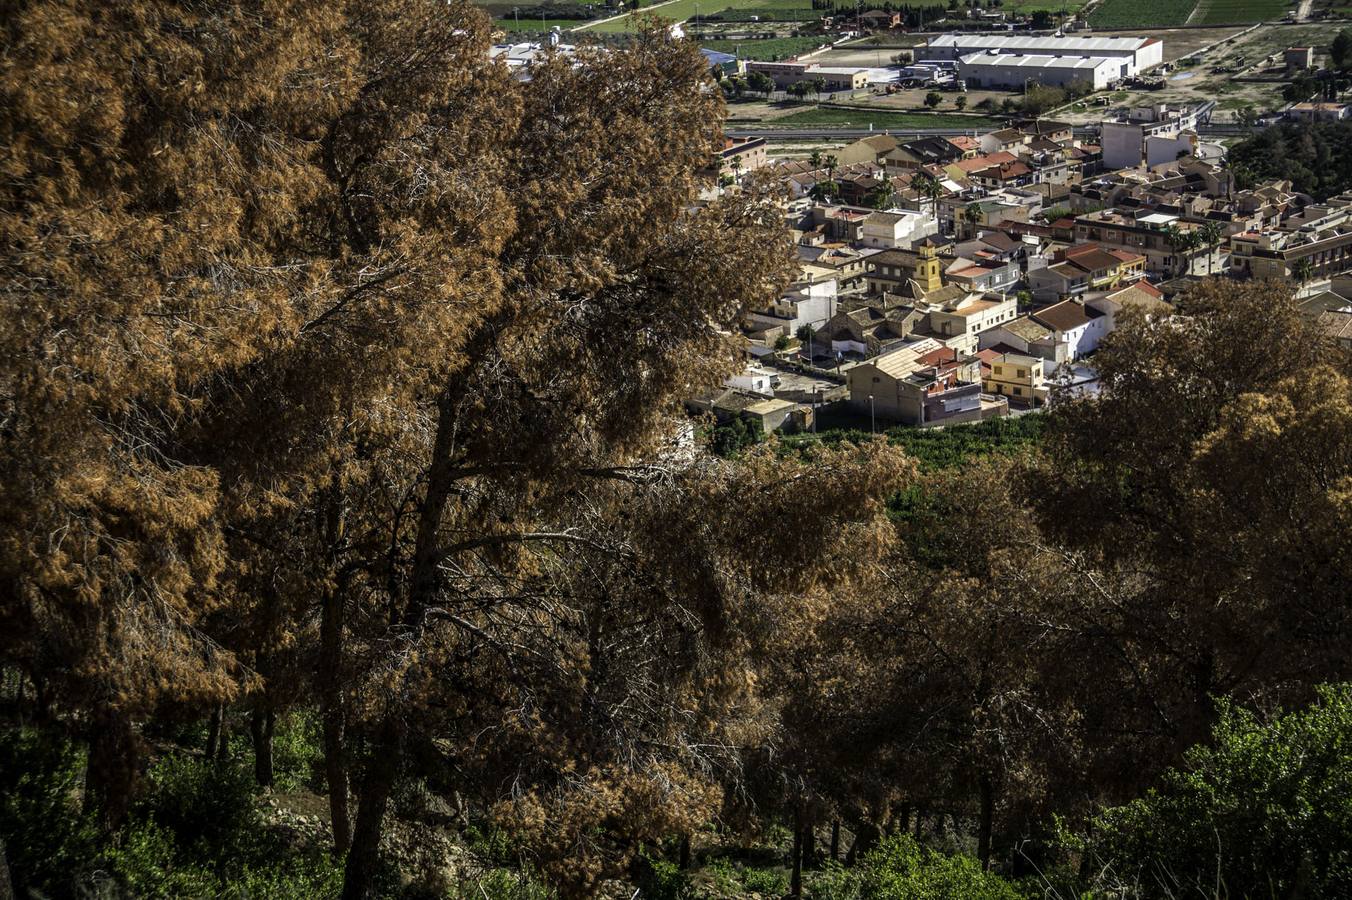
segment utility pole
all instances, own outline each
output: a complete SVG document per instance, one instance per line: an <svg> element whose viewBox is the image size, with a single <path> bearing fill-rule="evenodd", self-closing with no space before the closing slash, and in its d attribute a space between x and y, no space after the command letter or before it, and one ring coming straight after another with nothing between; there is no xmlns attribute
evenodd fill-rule
<svg viewBox="0 0 1352 900"><path fill-rule="evenodd" d="M870 405L871 429L871 434L876 433L876 419L874 403L874 397L871 393L868 397Z"/></svg>

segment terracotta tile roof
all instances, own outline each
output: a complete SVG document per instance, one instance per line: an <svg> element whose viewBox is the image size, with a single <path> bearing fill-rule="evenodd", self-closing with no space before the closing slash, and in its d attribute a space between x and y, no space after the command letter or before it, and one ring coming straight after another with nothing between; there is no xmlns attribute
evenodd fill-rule
<svg viewBox="0 0 1352 900"><path fill-rule="evenodd" d="M1007 252L1015 249L1019 247L1020 243L1008 235L1003 232L996 231L983 234L979 239L984 243L1002 252Z"/></svg>
<svg viewBox="0 0 1352 900"><path fill-rule="evenodd" d="M1088 271L1093 272L1117 268L1125 260L1097 245L1081 245L1076 247L1067 248L1064 254L1066 261ZM1135 258L1129 256L1129 261Z"/></svg>
<svg viewBox="0 0 1352 900"><path fill-rule="evenodd" d="M1045 326L1062 332L1081 327L1102 314L1073 300L1066 300L1031 314L1034 319Z"/></svg>

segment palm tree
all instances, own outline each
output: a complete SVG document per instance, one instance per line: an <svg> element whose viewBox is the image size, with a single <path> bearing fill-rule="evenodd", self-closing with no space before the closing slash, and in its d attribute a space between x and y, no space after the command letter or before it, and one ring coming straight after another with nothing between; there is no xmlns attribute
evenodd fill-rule
<svg viewBox="0 0 1352 900"><path fill-rule="evenodd" d="M1165 239L1171 250L1178 259L1178 271L1174 274L1183 275L1189 262L1185 257L1195 244L1196 239L1194 231L1184 232L1177 225L1171 224L1164 229Z"/></svg>
<svg viewBox="0 0 1352 900"><path fill-rule="evenodd" d="M1214 251L1220 244L1224 237L1224 231L1218 222L1208 221L1203 224L1197 232L1202 246L1207 250L1207 264L1208 276L1212 275Z"/></svg>
<svg viewBox="0 0 1352 900"><path fill-rule="evenodd" d="M975 236L977 231L977 227L983 223L984 215L981 205L979 203L967 206L964 211L963 216L964 221L971 227L971 236Z"/></svg>
<svg viewBox="0 0 1352 900"><path fill-rule="evenodd" d="M1292 274L1298 280L1298 285L1302 287L1314 277L1314 267L1309 258L1305 257L1296 261L1292 266Z"/></svg>
<svg viewBox="0 0 1352 900"><path fill-rule="evenodd" d="M922 170L915 175L911 181L912 186L923 199L928 199L931 205L931 214L935 216L937 207L937 199L945 193L941 184L929 173Z"/></svg>
<svg viewBox="0 0 1352 900"><path fill-rule="evenodd" d="M809 160L810 164L814 170L821 168L822 162L822 153L818 150L814 150L810 155Z"/></svg>

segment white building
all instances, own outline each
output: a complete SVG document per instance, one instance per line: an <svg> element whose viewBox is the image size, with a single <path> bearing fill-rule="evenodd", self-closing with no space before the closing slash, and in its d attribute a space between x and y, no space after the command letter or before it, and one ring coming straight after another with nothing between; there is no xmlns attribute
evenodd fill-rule
<svg viewBox="0 0 1352 900"><path fill-rule="evenodd" d="M1133 168L1143 165L1150 167L1177 160L1180 156L1194 154L1198 146L1198 137L1195 131L1179 130L1177 122L1150 123L1146 124L1127 122L1104 122L1101 126L1101 142L1104 168L1110 170Z"/></svg>
<svg viewBox="0 0 1352 900"><path fill-rule="evenodd" d="M868 247L882 249L910 249L914 243L924 237L937 234L938 222L934 216L911 210L894 209L890 211L870 213L862 224L860 243Z"/></svg>
<svg viewBox="0 0 1352 900"><path fill-rule="evenodd" d="M835 278L817 282L801 282L791 287L782 297L760 310L749 312L747 316L748 323L752 328L760 330L780 328L785 336L793 336L804 324L818 329L836 314L838 286Z"/></svg>
<svg viewBox="0 0 1352 900"><path fill-rule="evenodd" d="M729 377L725 382L725 386L733 389L737 389L765 396L773 396L773 384L776 374L774 370L752 364L748 366L743 372Z"/></svg>
<svg viewBox="0 0 1352 900"><path fill-rule="evenodd" d="M959 60L973 54L1016 55L1058 58L1111 58L1123 60L1122 77L1134 75L1161 64L1163 60L1163 42L1156 38L1060 37L1049 35L1018 36L994 33L976 34L947 34L934 37L915 52L918 60Z"/></svg>
<svg viewBox="0 0 1352 900"><path fill-rule="evenodd" d="M1131 65L1130 58L1114 56L1066 55L1026 54L991 51L961 56L958 61L959 77L968 87L1023 89L1028 82L1049 86L1063 87L1079 82L1098 90L1128 76Z"/></svg>

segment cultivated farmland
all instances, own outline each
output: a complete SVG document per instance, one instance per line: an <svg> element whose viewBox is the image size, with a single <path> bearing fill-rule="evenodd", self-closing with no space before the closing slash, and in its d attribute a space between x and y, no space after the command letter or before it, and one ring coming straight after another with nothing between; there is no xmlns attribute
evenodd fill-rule
<svg viewBox="0 0 1352 900"><path fill-rule="evenodd" d="M811 9L811 0L672 0L664 3L660 2L652 5L652 13L666 19L682 22L696 15L711 15L731 9L772 8L776 10ZM625 16L596 26L583 26L590 30L613 32L633 31L632 16Z"/></svg>
<svg viewBox="0 0 1352 900"><path fill-rule="evenodd" d="M1200 0L1189 20L1190 24L1235 24L1279 20L1294 8L1288 0Z"/></svg>
<svg viewBox="0 0 1352 900"><path fill-rule="evenodd" d="M727 53L734 53L744 59L770 61L789 59L821 47L822 39L818 37L787 37L753 40L700 39L700 47Z"/></svg>
<svg viewBox="0 0 1352 900"><path fill-rule="evenodd" d="M1193 8L1193 0L1106 0L1089 15L1090 24L1096 29L1153 26L1181 25L1188 20Z"/></svg>

